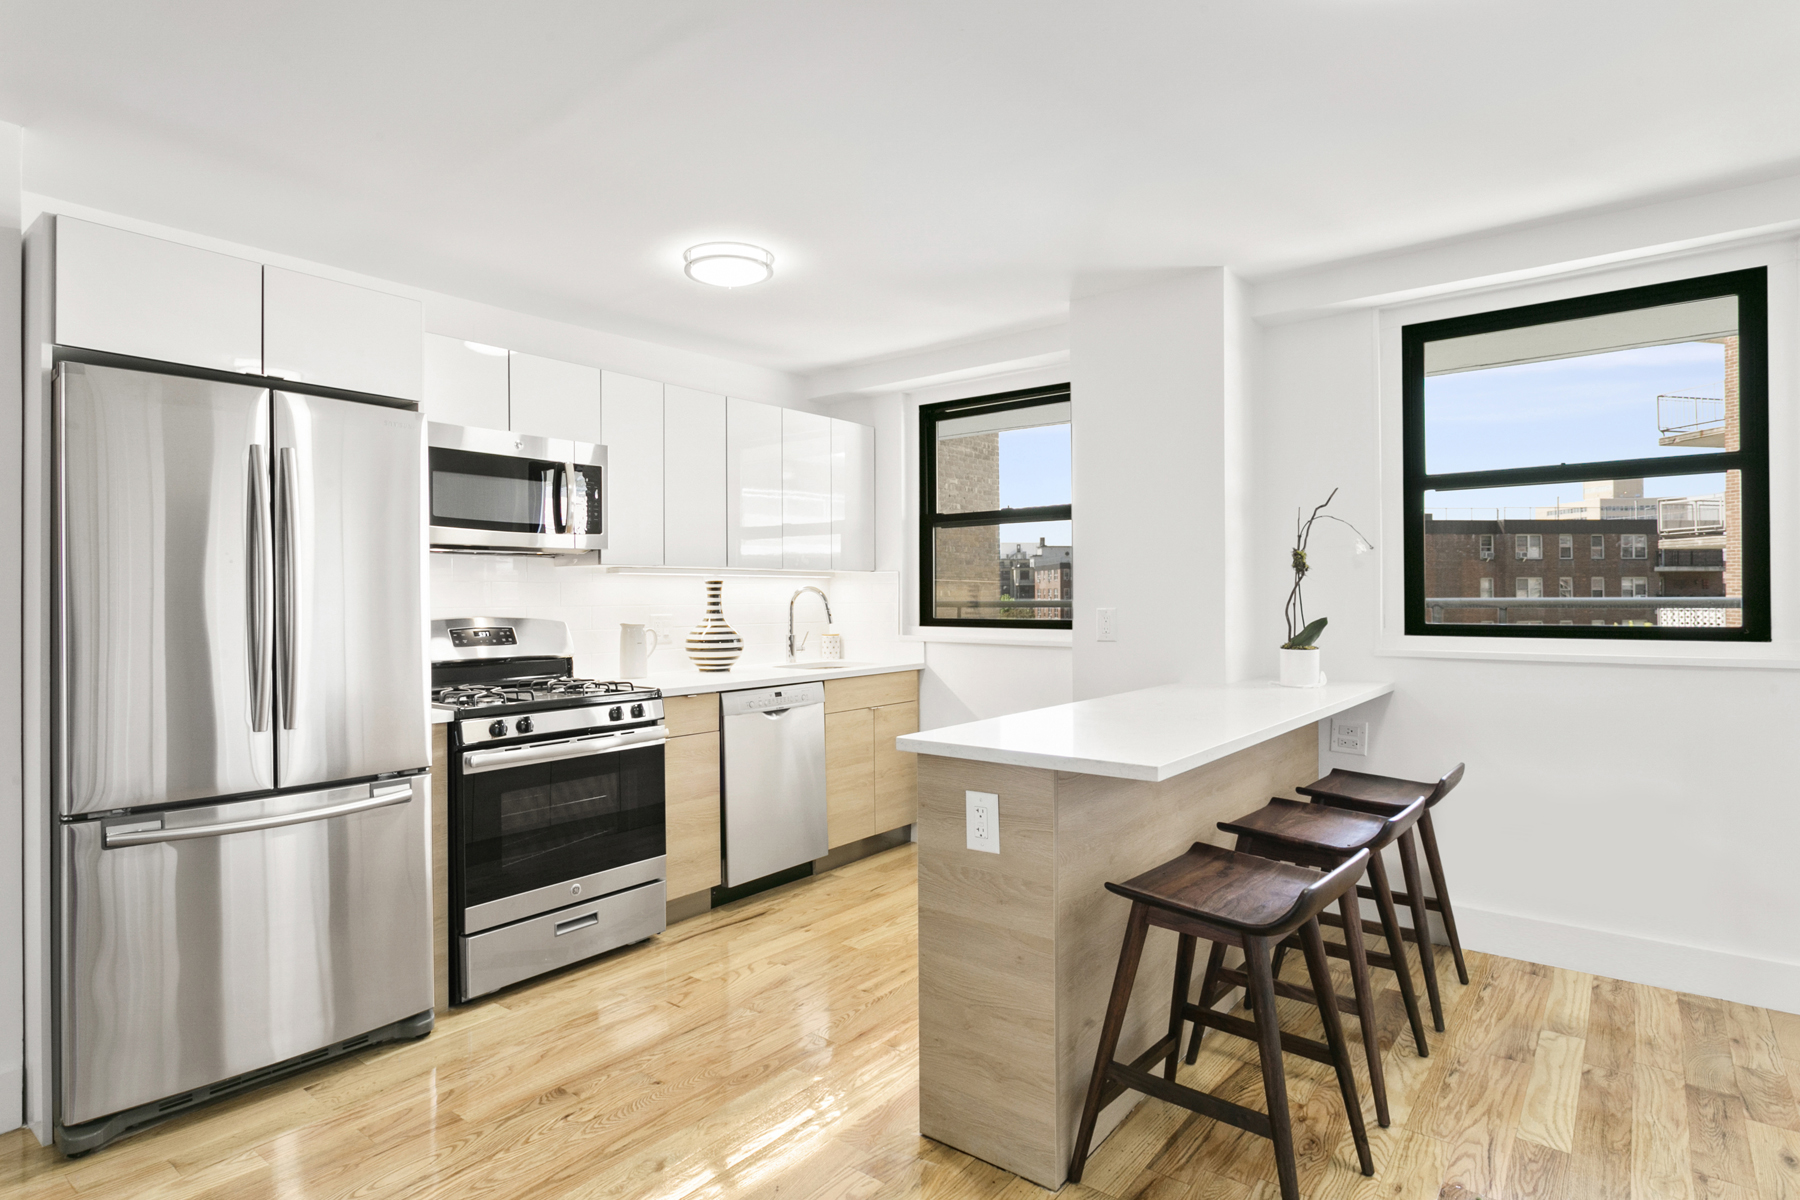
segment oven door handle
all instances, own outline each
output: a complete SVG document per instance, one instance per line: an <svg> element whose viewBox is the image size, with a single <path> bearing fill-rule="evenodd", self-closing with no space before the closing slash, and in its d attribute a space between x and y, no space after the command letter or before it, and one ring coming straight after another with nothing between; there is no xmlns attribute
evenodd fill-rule
<svg viewBox="0 0 1800 1200"><path fill-rule="evenodd" d="M462 770L464 774L473 774L544 762L618 752L628 749L649 748L663 745L667 739L663 730L658 729L648 735L618 734L601 735L500 749L469 751L462 756Z"/></svg>

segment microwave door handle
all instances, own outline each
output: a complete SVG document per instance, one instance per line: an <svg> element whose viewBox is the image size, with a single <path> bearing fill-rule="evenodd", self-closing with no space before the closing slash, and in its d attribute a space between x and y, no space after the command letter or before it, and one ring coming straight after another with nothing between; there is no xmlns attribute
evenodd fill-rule
<svg viewBox="0 0 1800 1200"><path fill-rule="evenodd" d="M280 572L278 595L277 635L280 652L281 727L291 731L295 726L297 647L299 592L297 539L295 527L298 508L296 455L293 447L282 447L278 457L278 502L276 522Z"/></svg>
<svg viewBox="0 0 1800 1200"><path fill-rule="evenodd" d="M571 516L570 473L566 464L558 463L555 468L557 475L556 493L557 509L555 532L560 534L569 533L571 526Z"/></svg>
<svg viewBox="0 0 1800 1200"><path fill-rule="evenodd" d="M249 571L252 690L252 729L260 734L268 729L270 719L272 652L269 642L270 517L267 484L267 467L262 444L250 446L249 514L251 550Z"/></svg>

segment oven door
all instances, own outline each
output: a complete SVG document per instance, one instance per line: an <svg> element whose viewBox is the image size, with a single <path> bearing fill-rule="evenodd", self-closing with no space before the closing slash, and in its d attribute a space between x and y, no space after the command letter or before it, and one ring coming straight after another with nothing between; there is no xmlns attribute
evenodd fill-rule
<svg viewBox="0 0 1800 1200"><path fill-rule="evenodd" d="M456 775L456 911L459 931L463 936L665 877L664 730L656 725L618 733L464 751Z"/></svg>
<svg viewBox="0 0 1800 1200"><path fill-rule="evenodd" d="M489 549L568 553L580 551L569 529L570 465L572 442L562 440L434 423L429 425L430 540L433 547L452 549Z"/></svg>

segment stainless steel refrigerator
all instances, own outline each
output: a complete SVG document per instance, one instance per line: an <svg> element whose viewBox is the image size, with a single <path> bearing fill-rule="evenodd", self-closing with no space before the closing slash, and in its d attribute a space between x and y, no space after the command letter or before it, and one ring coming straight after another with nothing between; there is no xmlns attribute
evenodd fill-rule
<svg viewBox="0 0 1800 1200"><path fill-rule="evenodd" d="M428 1032L433 1014L422 572L422 417L404 409L205 379L64 361L57 367L55 801L57 808L58 1028L57 1144L78 1154L162 1116L369 1043Z"/></svg>

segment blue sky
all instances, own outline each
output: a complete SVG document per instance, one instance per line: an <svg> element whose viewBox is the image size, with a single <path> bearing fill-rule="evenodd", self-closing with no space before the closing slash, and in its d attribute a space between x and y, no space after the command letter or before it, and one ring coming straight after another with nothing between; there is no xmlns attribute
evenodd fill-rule
<svg viewBox="0 0 1800 1200"><path fill-rule="evenodd" d="M1433 473L1652 456L1681 457L1695 452L1658 447L1656 396L1662 394L1723 397L1724 346L1712 343L1683 343L1430 377L1426 382L1427 470ZM1427 494L1427 508L1548 505L1583 494L1579 482L1522 488L1486 489ZM1723 490L1722 475L1661 477L1645 480L1646 496L1709 494Z"/></svg>
<svg viewBox="0 0 1800 1200"><path fill-rule="evenodd" d="M1001 507L1023 507L1071 503L1071 467L1070 428L1069 424L1003 431L1000 435ZM1070 522L1018 523L1000 528L1001 542L1036 541L1041 535L1050 545L1070 545Z"/></svg>

